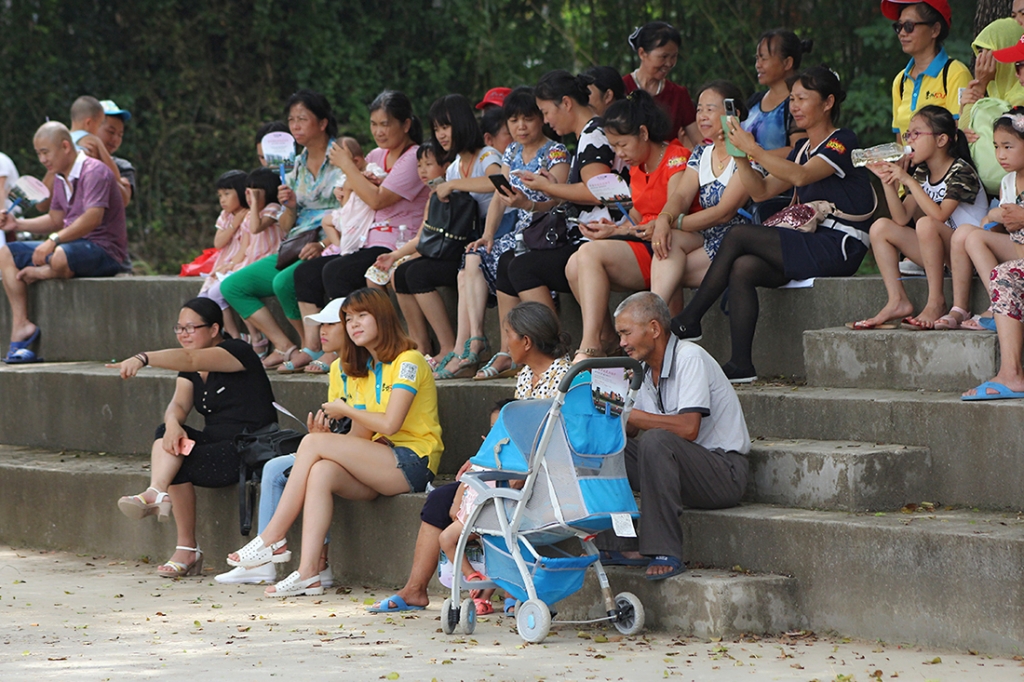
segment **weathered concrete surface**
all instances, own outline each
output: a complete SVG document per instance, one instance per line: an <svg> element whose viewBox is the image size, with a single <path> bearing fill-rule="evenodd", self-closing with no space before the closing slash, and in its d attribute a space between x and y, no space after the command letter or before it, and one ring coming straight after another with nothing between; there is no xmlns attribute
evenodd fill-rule
<svg viewBox="0 0 1024 682"><path fill-rule="evenodd" d="M608 567L607 571L613 594L632 591L645 607L647 627L703 638L728 637L743 633L780 633L803 627L804 620L798 609L798 584L793 578L776 575L752 575L712 569L696 569L658 583L644 579L642 568ZM590 571L580 591L558 604L558 618L581 620L606 616L596 574Z"/></svg>
<svg viewBox="0 0 1024 682"><path fill-rule="evenodd" d="M0 365L0 399L3 405L3 418L0 422L0 443L101 452L149 453L154 432L173 393L173 372L147 368L131 380L121 380L115 369L105 368L101 363L44 363L24 366ZM481 435L487 434L489 409L500 399L513 397L514 378L482 382L463 380L439 382L439 416L446 448L440 473L453 473L479 448ZM278 375L270 373L276 400L304 421L308 412L315 412L326 399L328 381L325 376L300 375ZM283 428L299 427L282 415L279 420ZM202 420L193 412L189 423L201 429Z"/></svg>
<svg viewBox="0 0 1024 682"><path fill-rule="evenodd" d="M175 542L175 523L160 524L152 517L136 522L122 515L115 504L120 496L145 490L149 481L148 458L136 455L107 455L70 451L65 453L0 445L0 541L16 546L100 553L127 558L145 557L160 564L172 553ZM336 499L332 535L331 561L338 579L374 584L403 584L407 576L420 523L419 514L426 494L409 494L365 503ZM218 571L229 570L224 558L256 536L256 522L248 539L239 534L237 485L221 489L197 488L197 538L205 554L205 565ZM289 545L294 557L288 571L296 567L301 549L301 519L289 534Z"/></svg>
<svg viewBox="0 0 1024 682"><path fill-rule="evenodd" d="M803 334L804 352L808 384L813 386L947 391L962 387L972 387L994 376L998 368L998 347L996 334L991 332L882 330L855 331L844 328L809 330Z"/></svg>
<svg viewBox="0 0 1024 682"><path fill-rule="evenodd" d="M51 361L106 360L127 357L139 351L173 346L176 340L170 331L182 302L194 296L202 285L199 279L171 277L122 277L42 282L30 288L31 317L43 328L41 354ZM801 378L805 375L802 335L803 331L838 326L873 313L884 300L884 289L879 276L835 279L817 279L811 289L760 290L760 317L754 343L754 362L761 377L783 376ZM728 319L716 305L704 319L705 347L722 363L730 356ZM577 343L582 329L579 307L571 295L560 295L560 316L564 328ZM919 308L927 295L924 278L905 281L910 298ZM499 336L496 309L489 309L485 319L487 335L496 346ZM0 329L9 329L10 319L6 299L0 296ZM455 290L441 289L442 294L454 322ZM987 307L981 287L974 287L975 309ZM283 329L290 330L274 300L267 300ZM626 295L614 293L609 304L612 310Z"/></svg>
<svg viewBox="0 0 1024 682"><path fill-rule="evenodd" d="M686 540L686 559L716 566L741 565L744 569L793 575L799 585L802 613L813 631L830 630L887 641L902 641L1019 654L1024 638L1024 522L1017 513L1003 515L966 512L940 512L925 514L856 515L752 505L723 511L684 511L682 518Z"/></svg>
<svg viewBox="0 0 1024 682"><path fill-rule="evenodd" d="M1020 428L1024 415L1024 404L1020 401L962 402L957 394L946 393L759 385L739 388L737 392L752 436L831 440L850 440L879 443L898 443L928 447L931 455L931 470L925 499L946 504L995 509L1020 509L1024 487L1024 466L1019 455L1024 449L1024 431Z"/></svg>
<svg viewBox="0 0 1024 682"><path fill-rule="evenodd" d="M143 490L149 481L144 457L55 452L0 446L0 544L93 553L132 559L147 557L155 566L169 556L175 544L174 523L160 524L150 517L137 522L122 516L115 503L120 496ZM704 637L727 636L743 632L780 633L799 625L794 580L782 577L737 575L719 571L695 571L659 584L645 580L642 570L610 569L614 591L632 591L642 599L648 614L648 628ZM425 494L410 494L364 502L335 499L330 558L338 583L400 586L405 583L412 560ZM257 534L245 539L238 534L237 488L233 486L219 490L197 489L197 533L207 570L226 571L225 557ZM582 617L601 598L594 578L588 578L588 586L558 607L564 618ZM296 567L301 550L301 521L288 534L293 561L278 571L281 578ZM434 592L444 590L434 579Z"/></svg>
<svg viewBox="0 0 1024 682"><path fill-rule="evenodd" d="M845 441L826 441L766 438L754 442L749 458L751 473L745 498L750 501L802 508L854 511L895 510L910 502L918 502L927 498L930 460L927 448Z"/></svg>

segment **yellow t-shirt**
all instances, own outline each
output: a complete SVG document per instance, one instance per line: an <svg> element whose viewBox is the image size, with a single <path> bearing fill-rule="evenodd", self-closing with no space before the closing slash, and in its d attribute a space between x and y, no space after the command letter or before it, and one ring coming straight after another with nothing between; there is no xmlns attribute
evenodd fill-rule
<svg viewBox="0 0 1024 682"><path fill-rule="evenodd" d="M349 404L358 409L382 413L386 411L393 390L408 390L415 396L408 413L399 431L387 438L395 445L408 448L421 457L428 457L428 468L436 475L443 450L441 429L438 419L436 388L432 372L423 355L414 349L401 353L393 362L371 364L367 377L347 377Z"/></svg>
<svg viewBox="0 0 1024 682"><path fill-rule="evenodd" d="M343 372L340 359L336 359L330 366L329 377L329 389L327 402L333 402L339 398L343 398L347 401L349 400L348 383L348 377Z"/></svg>
<svg viewBox="0 0 1024 682"><path fill-rule="evenodd" d="M911 117L922 107L932 105L944 107L952 113L955 118L959 117L958 95L960 88L966 88L973 77L967 67L957 60L951 60L943 48L917 78L911 78L910 73L914 66L914 59L910 60L904 71L897 74L893 82L892 90L893 110L892 129L894 133L901 134L907 131ZM944 79L943 75L947 62L951 63ZM901 82L903 87L902 98L900 94Z"/></svg>

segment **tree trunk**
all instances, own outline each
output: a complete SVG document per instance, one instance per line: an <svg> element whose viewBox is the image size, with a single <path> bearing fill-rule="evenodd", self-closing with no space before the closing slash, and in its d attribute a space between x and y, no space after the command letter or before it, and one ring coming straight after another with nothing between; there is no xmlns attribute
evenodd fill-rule
<svg viewBox="0 0 1024 682"><path fill-rule="evenodd" d="M974 29L973 33L975 36L985 27L996 19L1008 17L1010 14L1012 4L1012 0L978 0L974 21Z"/></svg>

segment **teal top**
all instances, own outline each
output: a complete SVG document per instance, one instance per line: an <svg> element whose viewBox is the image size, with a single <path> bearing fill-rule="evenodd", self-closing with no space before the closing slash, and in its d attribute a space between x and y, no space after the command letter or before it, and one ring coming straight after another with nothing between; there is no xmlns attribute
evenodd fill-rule
<svg viewBox="0 0 1024 682"><path fill-rule="evenodd" d="M286 175L287 185L295 192L297 204L297 214L295 224L289 232L287 238L312 229L320 229L322 219L329 211L339 208L340 204L333 193L337 181L343 174L341 169L331 164L326 154L318 173L315 177L307 166L308 150L304 149L297 157L294 169ZM328 150L335 139L331 138L328 143Z"/></svg>

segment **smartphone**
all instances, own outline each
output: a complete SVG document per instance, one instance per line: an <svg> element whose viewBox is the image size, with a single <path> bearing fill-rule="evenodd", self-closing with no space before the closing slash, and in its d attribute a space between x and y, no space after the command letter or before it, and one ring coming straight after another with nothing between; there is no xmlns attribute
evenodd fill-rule
<svg viewBox="0 0 1024 682"><path fill-rule="evenodd" d="M181 454L184 456L188 456L191 452L195 445L195 441L191 439L186 438L181 441Z"/></svg>
<svg viewBox="0 0 1024 682"><path fill-rule="evenodd" d="M732 144L729 141L727 132L729 128L728 121L730 117L738 119L737 111L734 99L728 98L724 100L725 114L721 116L722 129L725 134L725 139L727 154L734 157L744 157L747 155L739 150Z"/></svg>
<svg viewBox="0 0 1024 682"><path fill-rule="evenodd" d="M501 192L505 196L514 196L514 190L509 181L503 174L493 174L488 176L489 179L492 183L497 191Z"/></svg>

